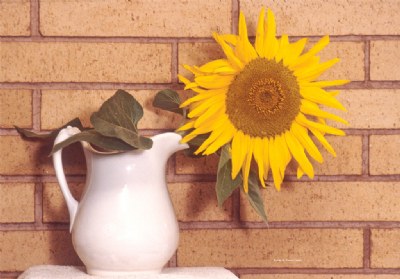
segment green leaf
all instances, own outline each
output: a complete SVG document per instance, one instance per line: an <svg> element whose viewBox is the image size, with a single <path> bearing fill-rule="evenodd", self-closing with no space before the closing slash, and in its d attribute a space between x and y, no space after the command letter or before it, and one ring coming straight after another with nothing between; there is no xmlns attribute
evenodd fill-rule
<svg viewBox="0 0 400 279"><path fill-rule="evenodd" d="M233 192L237 188L242 184L242 178L238 175L233 181L231 176L232 168L231 157L229 151L229 143L222 148L222 150L218 166L217 179L216 186L216 190L218 205L221 206L225 201Z"/></svg>
<svg viewBox="0 0 400 279"><path fill-rule="evenodd" d="M18 132L20 134L24 137L31 139L54 139L58 134L60 130L68 126L76 127L82 130L83 128L82 124L79 118L75 118L67 123L61 127L52 131L53 132L47 133L38 133L30 131L26 129L21 128L17 126L14 126L15 128Z"/></svg>
<svg viewBox="0 0 400 279"><path fill-rule="evenodd" d="M176 113L184 116L184 110L179 107L181 103L181 101L177 92L169 89L159 91L156 95L153 102L153 106L161 109Z"/></svg>
<svg viewBox="0 0 400 279"><path fill-rule="evenodd" d="M121 140L116 138L108 137L102 135L94 130L88 130L74 135L64 141L59 143L54 146L50 154L51 156L55 152L71 144L81 141L85 141L90 143L98 147L107 151L124 151L133 150L134 148Z"/></svg>
<svg viewBox="0 0 400 279"><path fill-rule="evenodd" d="M260 193L258 180L257 176L254 172L250 172L249 179L249 189L248 193L245 193L250 203L253 208L263 220L263 221L267 223L267 216L265 212L263 201L263 200Z"/></svg>
<svg viewBox="0 0 400 279"><path fill-rule="evenodd" d="M140 136L138 133L137 123L143 116L143 109L136 99L127 92L119 89L112 97L103 103L98 112L93 113L90 119L93 126L96 131L105 136L118 138L133 147L141 149L150 149L152 146L152 139Z"/></svg>

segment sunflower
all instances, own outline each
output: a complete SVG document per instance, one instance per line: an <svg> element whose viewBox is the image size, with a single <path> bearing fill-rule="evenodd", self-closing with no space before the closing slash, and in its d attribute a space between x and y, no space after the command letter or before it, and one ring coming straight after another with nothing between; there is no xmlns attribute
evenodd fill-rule
<svg viewBox="0 0 400 279"><path fill-rule="evenodd" d="M269 9L266 18L264 7L259 16L254 45L249 42L244 14L240 13L238 35L221 35L214 33L213 37L223 50L226 58L211 61L199 67L184 65L185 68L194 74L193 82L180 75L179 79L185 84L185 89L190 89L198 94L183 103L180 107L189 107L188 122L178 130L188 131L182 142L188 142L197 136L203 134L210 134L195 153L206 155L214 153L226 144L230 144L232 167L232 180L242 171L244 191L248 193L248 182L250 169L253 159L257 166L260 183L264 187L270 169L276 187L279 191L288 163L293 159L298 163L297 176L301 177L304 173L312 179L315 175L309 157L320 163L324 162L323 157L311 137L311 132L327 151L336 156L335 151L325 138L325 134L344 135L343 131L325 124L327 119L347 124L345 120L320 108L320 105L342 110L346 110L335 97L338 92L325 90L326 88L346 84L348 80L333 80L315 81L318 77L337 62L337 58L322 63L317 55L329 42L329 36L322 37L309 51L304 51L307 39L301 39L291 44L286 34L277 39L274 15Z"/></svg>

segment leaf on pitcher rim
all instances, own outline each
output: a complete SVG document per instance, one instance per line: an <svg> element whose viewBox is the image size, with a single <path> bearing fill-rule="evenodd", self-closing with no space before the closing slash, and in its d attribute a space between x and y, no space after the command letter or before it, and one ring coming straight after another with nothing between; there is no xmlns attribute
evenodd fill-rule
<svg viewBox="0 0 400 279"><path fill-rule="evenodd" d="M18 133L24 137L31 139L52 139L56 138L56 137L60 131L68 126L76 127L80 129L81 130L83 130L83 126L79 118L74 118L74 119L70 121L64 125L48 133L38 133L31 131L27 129L21 128L17 126L14 126Z"/></svg>
<svg viewBox="0 0 400 279"><path fill-rule="evenodd" d="M108 137L114 137L120 139L134 148L145 149L150 149L152 146L152 140L149 138L140 136L138 132L137 123L143 116L143 109L140 104L136 101L134 97L124 90L118 90L112 97L103 103L98 112L93 113L90 119L95 130L101 134Z"/></svg>
<svg viewBox="0 0 400 279"><path fill-rule="evenodd" d="M125 151L134 150L134 148L123 141L117 138L109 137L103 135L99 133L94 130L87 130L74 135L63 141L53 146L50 155L54 154L54 153L63 148L71 144L82 141L85 141L93 145L106 151Z"/></svg>

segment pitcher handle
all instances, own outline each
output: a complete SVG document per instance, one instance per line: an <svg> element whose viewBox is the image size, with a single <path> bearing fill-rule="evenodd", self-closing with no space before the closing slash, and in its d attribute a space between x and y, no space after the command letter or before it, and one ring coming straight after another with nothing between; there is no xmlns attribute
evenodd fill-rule
<svg viewBox="0 0 400 279"><path fill-rule="evenodd" d="M71 193L68 185L66 179L63 169L62 158L62 149L61 149L53 153L53 163L55 170L56 176L60 186L63 195L66 202L69 213L70 219L70 232L71 232L75 217L78 205L78 201L75 199ZM54 145L59 143L80 132L79 128L68 126L60 131L55 140Z"/></svg>

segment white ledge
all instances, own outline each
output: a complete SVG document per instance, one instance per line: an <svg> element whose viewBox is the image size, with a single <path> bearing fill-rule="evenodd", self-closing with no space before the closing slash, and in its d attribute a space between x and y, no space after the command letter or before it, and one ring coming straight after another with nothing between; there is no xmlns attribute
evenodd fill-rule
<svg viewBox="0 0 400 279"><path fill-rule="evenodd" d="M85 279L95 279L97 278L106 279L104 278L113 279L121 278L126 279L201 279L236 279L238 278L231 272L221 267L190 267L168 268L163 269L162 273L156 274L143 273L139 274L120 276L109 276L105 277L88 275L83 267L69 266L42 265L38 266L35 266L28 269L22 274L17 279L64 279L68 278Z"/></svg>

